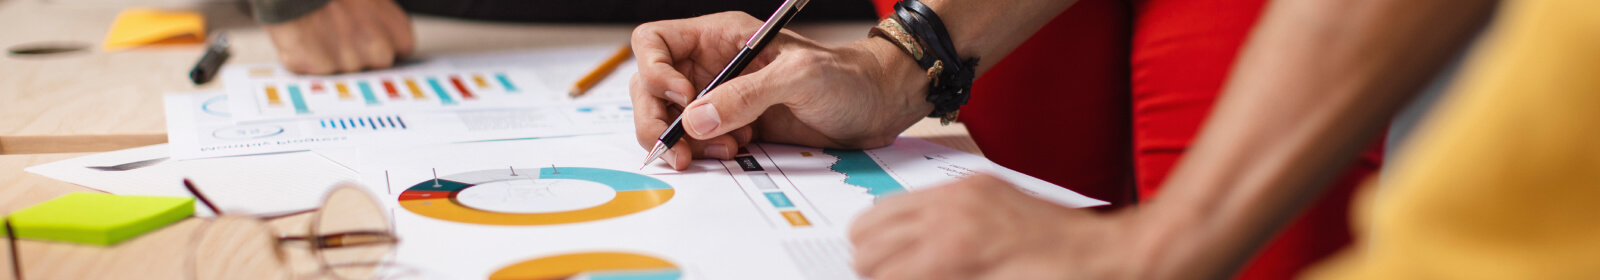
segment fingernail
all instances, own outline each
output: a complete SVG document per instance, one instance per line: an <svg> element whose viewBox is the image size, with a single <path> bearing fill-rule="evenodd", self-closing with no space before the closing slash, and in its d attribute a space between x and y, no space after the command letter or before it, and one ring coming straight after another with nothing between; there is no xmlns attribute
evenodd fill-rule
<svg viewBox="0 0 1600 280"><path fill-rule="evenodd" d="M679 104L687 104L688 102L685 96L679 93L670 90L665 92L666 96L671 99L675 102Z"/></svg>
<svg viewBox="0 0 1600 280"><path fill-rule="evenodd" d="M720 123L720 117L716 109L713 104L706 104L690 110L685 117L689 126L697 134L702 135L706 135L711 132L716 130Z"/></svg>
<svg viewBox="0 0 1600 280"><path fill-rule="evenodd" d="M729 158L728 150L725 145L717 144L712 144L714 145L709 145L705 148L704 155L709 158L725 159Z"/></svg>

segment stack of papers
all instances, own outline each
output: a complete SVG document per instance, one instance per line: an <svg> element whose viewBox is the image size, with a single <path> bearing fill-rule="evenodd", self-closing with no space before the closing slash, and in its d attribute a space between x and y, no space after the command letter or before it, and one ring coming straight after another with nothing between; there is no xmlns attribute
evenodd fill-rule
<svg viewBox="0 0 1600 280"><path fill-rule="evenodd" d="M901 138L889 147L870 150L835 150L761 143L748 144L731 160L695 160L687 171L674 171L659 161L640 169L637 162L646 152L635 139L626 85L632 62L581 99L568 99L555 85L569 83L613 49L606 46L587 49L448 57L381 72L319 77L290 76L275 66L236 66L223 71L227 92L172 95L167 100L170 144L108 153L34 167L30 171L115 193L183 195L179 177L193 177L222 208L261 212L290 211L317 206L319 194L340 180L358 180L387 208L395 233L403 240L390 262L435 279L855 279L846 229L857 216L882 199L939 186L979 173L995 174L1017 185L1021 191L1066 207L1091 207L1106 203L996 165L982 157L913 138ZM87 168L171 156L174 160L130 171L104 171ZM592 59L571 60L574 53L588 54Z"/></svg>

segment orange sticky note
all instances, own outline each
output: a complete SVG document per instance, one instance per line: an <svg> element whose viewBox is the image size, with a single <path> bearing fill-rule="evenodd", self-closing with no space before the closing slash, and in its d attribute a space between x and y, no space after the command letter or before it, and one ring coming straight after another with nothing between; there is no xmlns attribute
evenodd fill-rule
<svg viewBox="0 0 1600 280"><path fill-rule="evenodd" d="M184 44L197 44L204 43L206 32L204 19L199 13L190 11L168 11L145 8L129 8L120 12L113 24L103 44L103 51L113 51L147 45Z"/></svg>

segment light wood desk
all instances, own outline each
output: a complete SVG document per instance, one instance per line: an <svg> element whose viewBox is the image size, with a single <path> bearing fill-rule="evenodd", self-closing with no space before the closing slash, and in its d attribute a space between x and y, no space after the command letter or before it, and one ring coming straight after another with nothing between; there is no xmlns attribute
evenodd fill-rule
<svg viewBox="0 0 1600 280"><path fill-rule="evenodd" d="M162 94L221 89L220 81L197 87L188 81L187 73L203 52L202 45L147 47L107 53L98 48L117 13L131 2L156 2L145 6L199 11L206 16L210 31L228 31L232 43L230 63L270 63L278 60L268 36L232 3L186 4L160 4L182 0L92 1L0 0L0 49L42 42L66 42L90 46L86 52L29 56L7 54L0 57L0 154L61 153L107 151L166 142ZM417 57L441 54L552 47L621 44L627 41L633 26L626 24L521 24L480 22L418 16L412 18L418 40ZM842 43L864 38L872 22L796 24L794 29L822 42Z"/></svg>
<svg viewBox="0 0 1600 280"><path fill-rule="evenodd" d="M220 89L220 82L197 87L188 82L186 73L201 53L202 46L151 47L112 53L99 52L98 46L116 13L128 5L117 1L78 3L46 2L35 0L0 0L0 48L39 42L78 42L92 47L86 52L29 57L9 55L0 58L0 155L0 163L0 213L7 213L72 192L91 192L95 190L27 173L22 168L99 152L166 142L161 97L165 93ZM22 240L18 247L26 279L183 279L188 270L184 262L189 256L189 244L203 220L192 218L111 247L89 246ZM454 53L581 45L616 44L627 41L632 25L501 24L414 16L419 56ZM231 63L260 63L277 61L268 37L243 14L229 4L157 4L152 6L203 11L212 30L227 30L233 43ZM958 149L981 154L962 125L942 126L928 119L906 133ZM796 25L792 29L822 42L843 43L862 38L872 22ZM307 219L302 215L279 219L271 222L280 232L298 232ZM0 268L10 259L0 253Z"/></svg>

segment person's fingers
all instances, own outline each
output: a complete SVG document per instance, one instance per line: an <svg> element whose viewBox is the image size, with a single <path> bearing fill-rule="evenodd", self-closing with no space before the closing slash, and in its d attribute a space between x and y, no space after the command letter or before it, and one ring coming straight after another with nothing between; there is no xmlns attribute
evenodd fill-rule
<svg viewBox="0 0 1600 280"><path fill-rule="evenodd" d="M630 95L634 111L634 118L637 142L647 151L652 149L657 139L667 128L670 118L666 101L654 97L643 90L641 78L636 74L630 81Z"/></svg>
<svg viewBox="0 0 1600 280"><path fill-rule="evenodd" d="M353 46L357 52L362 63L361 67L365 69L381 69L390 67L395 59L395 55L392 41L388 32L384 30L383 24L375 13L356 13L349 15L359 33L350 35L357 44Z"/></svg>
<svg viewBox="0 0 1600 280"><path fill-rule="evenodd" d="M725 160L730 160L737 152L739 146L736 138L732 135L722 135L711 139L690 141L680 141L681 142L690 142L690 151L693 152L694 158L709 158Z"/></svg>
<svg viewBox="0 0 1600 280"><path fill-rule="evenodd" d="M685 107L683 119L684 126L689 135L697 139L708 139L748 125L754 121L771 106L781 103L787 98L786 92L782 90L787 83L775 72L785 72L780 69L774 69L770 66L762 71L758 71L730 80L715 88L709 93L695 100Z"/></svg>
<svg viewBox="0 0 1600 280"><path fill-rule="evenodd" d="M668 163L673 169L681 171L686 169L693 158L691 148L691 141L679 141L668 151L662 155L662 160Z"/></svg>
<svg viewBox="0 0 1600 280"><path fill-rule="evenodd" d="M300 34L301 30L282 30L271 33L282 36L272 36L278 46L277 50L280 62L284 64L286 69L294 73L319 75L331 73L333 69L331 61L320 47L305 39L310 34ZM284 26L283 29L292 29L293 27Z"/></svg>
<svg viewBox="0 0 1600 280"><path fill-rule="evenodd" d="M941 267L938 259L948 257L930 247L922 246L914 246L895 256L892 261L875 269L869 276L876 280L901 280L912 279L921 280L954 279L963 279L958 273L953 273L956 269L949 267Z"/></svg>
<svg viewBox="0 0 1600 280"><path fill-rule="evenodd" d="M884 229L896 226L899 222L912 219L919 209L912 196L918 193L908 193L879 201L870 209L856 218L852 223L848 232L848 236L852 242L861 242L867 240L875 233Z"/></svg>
<svg viewBox="0 0 1600 280"><path fill-rule="evenodd" d="M735 130L729 134L734 137L737 147L742 147L749 144L754 141L754 131L750 126L745 126ZM735 151L737 152L737 148Z"/></svg>
<svg viewBox="0 0 1600 280"><path fill-rule="evenodd" d="M642 25L635 30L632 40L632 47L635 54L640 76L643 80L641 90L653 96L674 102L680 105L687 104L689 97L697 93L693 85L683 73L673 66L678 61L683 61L677 55L688 55L684 53L695 49L694 42L668 42L668 37L692 37L692 34L683 34L669 35L664 33L675 32L676 27L668 22L656 22Z"/></svg>
<svg viewBox="0 0 1600 280"><path fill-rule="evenodd" d="M328 26L332 31L319 31L321 44L332 56L335 70L339 72L354 72L360 70L361 64L360 57L354 46L354 36L359 33L357 22L353 21L350 15L351 10L346 1L332 1L325 5L320 12L327 13L319 16L324 17L328 20Z"/></svg>
<svg viewBox="0 0 1600 280"><path fill-rule="evenodd" d="M866 274L878 271L887 262L896 258L895 256L903 255L917 240L917 235L921 234L923 229L910 223L906 223L879 229L864 236L858 242L854 242L855 252L854 258L855 264L854 268L859 272Z"/></svg>
<svg viewBox="0 0 1600 280"><path fill-rule="evenodd" d="M415 48L415 39L413 29L408 16L397 4L389 0L374 0L372 6L374 6L372 13L376 20L380 23L380 27L389 39L396 58L406 56L412 53Z"/></svg>
<svg viewBox="0 0 1600 280"><path fill-rule="evenodd" d="M363 67L367 69L384 69L393 66L396 55L392 45L385 39L369 40L363 43L362 42L361 59L364 62Z"/></svg>

